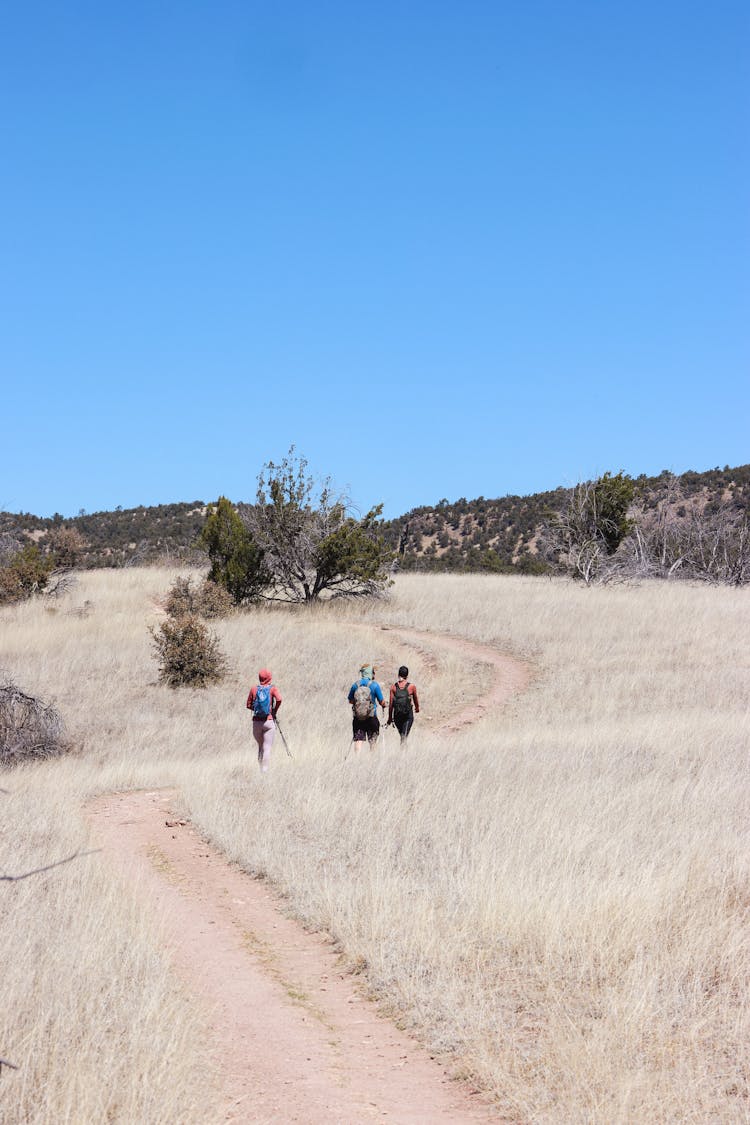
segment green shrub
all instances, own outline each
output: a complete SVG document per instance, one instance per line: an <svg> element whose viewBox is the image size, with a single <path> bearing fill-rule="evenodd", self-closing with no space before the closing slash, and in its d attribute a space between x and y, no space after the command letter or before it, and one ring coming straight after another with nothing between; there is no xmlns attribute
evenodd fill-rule
<svg viewBox="0 0 750 1125"><path fill-rule="evenodd" d="M206 552L211 563L210 580L227 590L235 606L257 601L268 585L270 579L263 562L263 552L258 546L235 509L226 497L220 497L215 507L208 516L198 539L198 546Z"/></svg>
<svg viewBox="0 0 750 1125"><path fill-rule="evenodd" d="M54 567L54 559L48 555L43 555L37 544L29 543L17 552L6 566L0 568L0 603L24 600L34 594L44 591Z"/></svg>
<svg viewBox="0 0 750 1125"><path fill-rule="evenodd" d="M217 637L209 632L205 624L195 614L186 614L178 618L168 618L157 628L152 627L150 631L159 665L159 680L171 687L187 686L204 687L223 678L226 671L226 659L220 649Z"/></svg>
<svg viewBox="0 0 750 1125"><path fill-rule="evenodd" d="M515 568L519 573L527 575L540 575L549 574L551 569L548 563L543 559L529 553L524 553L519 556Z"/></svg>

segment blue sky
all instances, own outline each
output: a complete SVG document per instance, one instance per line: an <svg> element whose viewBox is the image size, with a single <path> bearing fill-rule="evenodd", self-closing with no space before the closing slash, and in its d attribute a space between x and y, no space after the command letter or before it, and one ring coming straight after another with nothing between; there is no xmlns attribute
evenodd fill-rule
<svg viewBox="0 0 750 1125"><path fill-rule="evenodd" d="M217 497L252 498L260 465L296 444L317 474L330 474L363 508L382 500L388 516L447 497L528 493L620 468L634 474L748 463L750 422L750 153L748 145L750 6L739 2L488 0L342 2L41 2L6 0L0 26L0 320L1 407L0 508L46 515Z"/></svg>

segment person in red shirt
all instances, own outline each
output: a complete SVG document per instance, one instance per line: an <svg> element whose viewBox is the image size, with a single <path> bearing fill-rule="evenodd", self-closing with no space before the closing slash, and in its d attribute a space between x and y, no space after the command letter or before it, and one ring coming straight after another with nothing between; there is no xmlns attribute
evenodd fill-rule
<svg viewBox="0 0 750 1125"><path fill-rule="evenodd" d="M408 681L408 666L400 666L398 674L399 678L390 688L388 719L388 725L394 724L400 733L402 746L407 739L414 720L414 714L420 711L419 701L416 686Z"/></svg>
<svg viewBox="0 0 750 1125"><path fill-rule="evenodd" d="M262 773L267 772L270 759L270 753L275 733L275 719L282 702L282 697L277 687L273 685L271 672L267 669L261 669L258 674L259 684L250 689L246 705L253 713L253 735L258 746L258 762Z"/></svg>

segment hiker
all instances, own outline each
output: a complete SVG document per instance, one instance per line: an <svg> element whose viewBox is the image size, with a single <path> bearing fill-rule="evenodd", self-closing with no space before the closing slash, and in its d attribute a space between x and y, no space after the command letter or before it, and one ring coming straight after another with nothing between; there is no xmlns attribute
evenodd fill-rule
<svg viewBox="0 0 750 1125"><path fill-rule="evenodd" d="M360 669L360 676L352 685L348 694L348 702L352 705L353 721L352 719L353 742L358 743L367 740L372 750L377 742L380 731L380 724L377 714L377 705L379 703L384 714L385 702L381 687L375 679L375 667L365 663Z"/></svg>
<svg viewBox="0 0 750 1125"><path fill-rule="evenodd" d="M419 714L420 708L416 686L407 679L409 671L408 667L404 665L398 669L398 679L390 688L388 719L388 725L395 724L401 738L401 745L405 743L413 724L415 712Z"/></svg>
<svg viewBox="0 0 750 1125"><path fill-rule="evenodd" d="M271 748L274 740L275 728L275 719L282 702L282 697L277 687L273 685L271 672L267 669L261 669L258 674L259 684L250 689L246 705L253 713L253 735L258 746L258 761L262 774L268 771Z"/></svg>

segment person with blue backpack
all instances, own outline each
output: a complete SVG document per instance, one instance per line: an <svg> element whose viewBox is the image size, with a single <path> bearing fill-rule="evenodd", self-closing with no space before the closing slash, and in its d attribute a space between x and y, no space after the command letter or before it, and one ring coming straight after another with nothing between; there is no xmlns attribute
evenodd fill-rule
<svg viewBox="0 0 750 1125"><path fill-rule="evenodd" d="M360 669L360 676L352 685L348 694L348 701L352 707L352 740L355 744L367 740L371 749L375 748L380 732L380 724L377 714L377 704L384 712L385 702L381 687L375 679L375 668L369 664L364 664Z"/></svg>
<svg viewBox="0 0 750 1125"><path fill-rule="evenodd" d="M258 746L258 761L262 774L268 771L271 748L273 744L276 724L275 719L282 702L282 697L277 687L273 685L271 672L264 668L259 671L258 684L250 689L246 706L253 712L253 735Z"/></svg>

